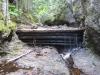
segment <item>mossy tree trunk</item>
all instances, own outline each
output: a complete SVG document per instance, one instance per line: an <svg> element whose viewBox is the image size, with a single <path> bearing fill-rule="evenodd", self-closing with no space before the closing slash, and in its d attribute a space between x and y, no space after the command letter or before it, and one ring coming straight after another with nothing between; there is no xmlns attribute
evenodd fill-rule
<svg viewBox="0 0 100 75"><path fill-rule="evenodd" d="M2 10L4 17L5 25L7 25L7 24L10 20L9 10L8 5L9 4L8 0L2 0Z"/></svg>

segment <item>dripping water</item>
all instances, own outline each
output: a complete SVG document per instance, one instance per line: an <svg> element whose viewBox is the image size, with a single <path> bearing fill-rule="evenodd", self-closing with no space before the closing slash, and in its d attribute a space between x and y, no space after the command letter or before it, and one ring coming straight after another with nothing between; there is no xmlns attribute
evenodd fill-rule
<svg viewBox="0 0 100 75"><path fill-rule="evenodd" d="M74 38L75 44L74 48L73 46L72 48L71 41L70 39L69 42L70 40L69 45L69 49L66 48L66 46L64 46L64 51L61 53L60 54L62 58L65 62L67 67L69 68L70 74L71 75L80 75L84 73L80 70L80 69L75 66L74 61L72 55L79 51L79 50L83 50L82 46L83 45L78 43L77 35L76 33ZM64 38L65 43L66 43L66 39ZM65 35L64 37L66 37Z"/></svg>

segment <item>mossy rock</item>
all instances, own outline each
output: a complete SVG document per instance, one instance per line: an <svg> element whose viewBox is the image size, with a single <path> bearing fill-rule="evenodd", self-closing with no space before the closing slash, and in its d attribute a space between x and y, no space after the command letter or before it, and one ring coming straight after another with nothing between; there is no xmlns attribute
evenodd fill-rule
<svg viewBox="0 0 100 75"><path fill-rule="evenodd" d="M1 51L0 52L0 56L2 56L2 57L8 54L7 52Z"/></svg>
<svg viewBox="0 0 100 75"><path fill-rule="evenodd" d="M9 36L10 33L13 29L13 32L16 28L16 23L12 22L9 22L6 26L5 23L3 20L0 20L0 33L2 33L2 35L1 35L3 38Z"/></svg>
<svg viewBox="0 0 100 75"><path fill-rule="evenodd" d="M3 20L0 20L0 32L8 32L10 30L15 30L16 28L16 23L13 22L9 22L6 26Z"/></svg>
<svg viewBox="0 0 100 75"><path fill-rule="evenodd" d="M7 26L9 29L14 30L16 29L16 23L14 22L9 22Z"/></svg>
<svg viewBox="0 0 100 75"><path fill-rule="evenodd" d="M4 21L2 20L0 20L0 32L4 31L5 27Z"/></svg>

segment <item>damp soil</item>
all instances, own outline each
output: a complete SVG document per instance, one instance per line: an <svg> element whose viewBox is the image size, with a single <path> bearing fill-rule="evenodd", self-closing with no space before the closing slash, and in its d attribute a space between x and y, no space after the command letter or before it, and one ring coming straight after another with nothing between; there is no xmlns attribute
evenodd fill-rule
<svg viewBox="0 0 100 75"><path fill-rule="evenodd" d="M10 63L4 63L0 64L0 75L8 75L6 74L11 75L9 73L15 72L22 69L23 70L31 70L33 68L22 68L17 65L17 63L12 62ZM19 72L19 74L20 74L20 73Z"/></svg>
<svg viewBox="0 0 100 75"><path fill-rule="evenodd" d="M19 69L21 69L14 63L7 63L7 65L4 61L4 63L0 64L0 73L3 74L4 72L4 74L17 71Z"/></svg>

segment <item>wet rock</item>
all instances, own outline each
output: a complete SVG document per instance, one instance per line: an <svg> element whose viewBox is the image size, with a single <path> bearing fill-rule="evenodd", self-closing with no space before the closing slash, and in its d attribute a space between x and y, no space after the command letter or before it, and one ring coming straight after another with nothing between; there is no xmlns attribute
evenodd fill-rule
<svg viewBox="0 0 100 75"><path fill-rule="evenodd" d="M100 52L99 54L100 50L100 32L99 34L98 30L94 30L94 28L89 27L87 30L87 46L92 49L92 51L99 55L100 55Z"/></svg>
<svg viewBox="0 0 100 75"><path fill-rule="evenodd" d="M79 69L80 69L80 70L83 74L84 75L96 75L100 74L100 66L99 61L100 63L100 57L94 54L92 54L94 53L90 51L92 50L81 50L76 53L77 54L72 55L75 67Z"/></svg>
<svg viewBox="0 0 100 75"><path fill-rule="evenodd" d="M68 0L68 4L69 3L71 8L73 12L73 17L74 17L76 22L80 22L77 24L80 24L83 16L85 16L85 21L84 21L87 28L86 31L87 33L86 38L88 38L87 43L89 48L92 48L92 50L100 55L99 51L100 53L100 42L99 44L100 40L100 0Z"/></svg>
<svg viewBox="0 0 100 75"><path fill-rule="evenodd" d="M99 17L100 13L100 1L98 0L90 0L86 3L88 4L87 7L87 14L86 21L87 31L87 35L86 35L88 39L87 41L89 49L90 48L92 48L92 50L96 53L100 55L99 53L100 51L100 42L99 44L100 40L100 15Z"/></svg>

